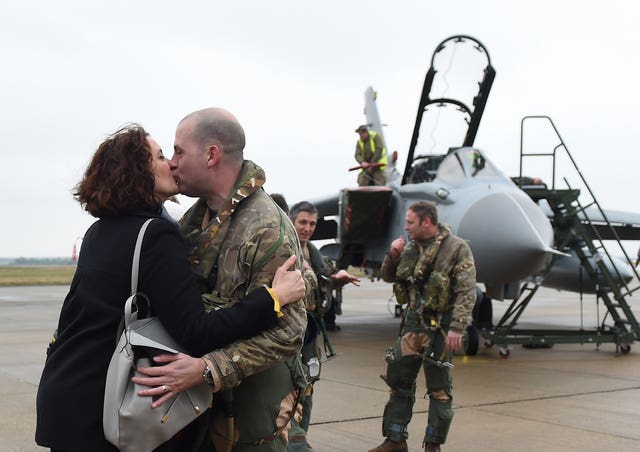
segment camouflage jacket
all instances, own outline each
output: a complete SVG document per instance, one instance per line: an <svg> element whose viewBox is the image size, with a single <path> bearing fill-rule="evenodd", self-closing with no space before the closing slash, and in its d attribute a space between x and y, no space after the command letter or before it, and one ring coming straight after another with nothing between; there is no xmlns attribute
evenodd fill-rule
<svg viewBox="0 0 640 452"><path fill-rule="evenodd" d="M336 271L335 265L328 259L320 253L320 252L312 243L308 242L306 247L309 255L307 259L314 272L305 272L310 274L313 273L313 278L316 284L312 284L313 290L309 292L305 298L306 309L315 313L319 304L330 294L332 287L332 282L331 277ZM307 281L308 286L311 284Z"/></svg>
<svg viewBox="0 0 640 452"><path fill-rule="evenodd" d="M413 241L409 243L399 257L393 259L389 253L385 258L382 268L383 279L388 282L394 282L394 293L399 303L409 303L409 309L415 309L419 303L424 303L424 309L449 314L452 322L447 326L453 331L462 332L466 326L476 299L476 282L474 261L471 251L466 242L453 234L448 225L439 225L439 232L434 238L419 242Z"/></svg>
<svg viewBox="0 0 640 452"><path fill-rule="evenodd" d="M181 228L190 245L189 257L193 271L198 279L205 306L210 310L228 307L259 286L270 285L276 270L292 253L299 257L296 268L302 268L302 256L296 232L291 222L261 187L266 180L263 170L252 162L245 159L241 173L229 196L215 217L202 230L202 221L207 209L206 202L201 199L188 210L180 221ZM236 342L224 348L211 352L204 357L212 372L216 390L225 389L235 386L245 377L254 374L296 355L301 347L306 327L306 316L303 301L299 300L282 308L283 315L277 325L252 338Z"/></svg>

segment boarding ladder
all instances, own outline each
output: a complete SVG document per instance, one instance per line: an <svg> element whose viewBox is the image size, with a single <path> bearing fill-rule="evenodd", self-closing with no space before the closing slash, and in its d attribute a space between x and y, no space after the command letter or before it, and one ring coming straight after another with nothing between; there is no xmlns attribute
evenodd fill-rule
<svg viewBox="0 0 640 452"><path fill-rule="evenodd" d="M484 337L501 348L501 355L505 355L504 346L511 344L521 344L534 346L549 345L556 343L615 343L617 352L628 353L632 342L640 339L640 326L628 302L633 293L640 290L640 277L622 244L619 235L608 219L561 137L551 118L544 116L526 116L521 123L520 171L519 185L536 203L545 199L554 214L551 220L554 229L555 249L578 256L582 270L595 286L596 302L602 300L607 313L595 329L583 329L568 329L515 329L518 320L534 296L545 276L555 263L555 255L541 274L522 285L520 296L514 300L491 332ZM523 151L525 123L533 120L545 120L551 125L559 142L550 153L528 153ZM523 162L529 157L548 157L552 159L552 180L551 187L542 186L535 188L523 186ZM561 153L568 158L570 165L577 175L583 190L573 188L564 176L565 189L556 189L556 175L558 158ZM604 242L605 238L617 245L634 273L633 286L625 282ZM581 204L580 194L588 199ZM592 220L597 216L597 221Z"/></svg>

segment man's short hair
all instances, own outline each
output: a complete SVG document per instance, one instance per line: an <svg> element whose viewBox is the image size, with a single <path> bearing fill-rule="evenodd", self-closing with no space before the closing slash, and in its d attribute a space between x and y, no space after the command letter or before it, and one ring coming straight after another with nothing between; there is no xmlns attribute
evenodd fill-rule
<svg viewBox="0 0 640 452"><path fill-rule="evenodd" d="M288 214L289 210L287 202L283 194L277 193L271 193L270 195L273 200L284 212Z"/></svg>
<svg viewBox="0 0 640 452"><path fill-rule="evenodd" d="M426 218L429 218L434 225L438 225L438 215L436 207L433 203L426 201L417 201L408 208L417 214L421 222Z"/></svg>
<svg viewBox="0 0 640 452"><path fill-rule="evenodd" d="M310 214L318 214L316 207L308 201L302 201L295 204L290 208L289 213L289 217L294 223L297 217L300 212L306 212Z"/></svg>
<svg viewBox="0 0 640 452"><path fill-rule="evenodd" d="M244 130L236 118L229 112L220 108L206 108L192 113L183 118L181 122L185 121L188 118L194 118L195 122L193 133L194 138L200 145L208 145L214 142L219 146L222 152L228 155L232 154L241 160L246 142Z"/></svg>

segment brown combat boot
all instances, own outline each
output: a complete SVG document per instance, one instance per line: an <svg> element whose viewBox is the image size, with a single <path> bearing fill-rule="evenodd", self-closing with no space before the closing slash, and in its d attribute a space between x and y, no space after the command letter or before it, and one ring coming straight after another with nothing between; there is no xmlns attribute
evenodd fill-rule
<svg viewBox="0 0 640 452"><path fill-rule="evenodd" d="M407 444L405 439L399 442L390 441L387 437L382 444L375 448L369 450L368 452L408 452Z"/></svg>
<svg viewBox="0 0 640 452"><path fill-rule="evenodd" d="M425 445L424 452L439 452L441 451L440 444L431 443Z"/></svg>

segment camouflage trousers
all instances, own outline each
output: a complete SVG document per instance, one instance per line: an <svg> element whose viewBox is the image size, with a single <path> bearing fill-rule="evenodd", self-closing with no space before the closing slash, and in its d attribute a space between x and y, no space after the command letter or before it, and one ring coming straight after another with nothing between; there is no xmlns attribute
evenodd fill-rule
<svg viewBox="0 0 640 452"><path fill-rule="evenodd" d="M313 404L313 383L317 380L309 378L309 383L306 387L304 397L301 397L300 403L302 410L302 416L300 420L295 417L291 420L291 428L289 432L289 442L286 449L287 452L306 452L306 448L307 440L306 436L309 429L311 413ZM311 358L320 358L318 351L319 347L318 339L317 335L302 347L301 353L303 363L308 363Z"/></svg>
<svg viewBox="0 0 640 452"><path fill-rule="evenodd" d="M291 427L288 438L289 441L286 448L286 452L307 452L307 436L310 420L310 416L312 405L312 394L308 394L301 403L302 409L302 419L299 421L295 418L291 420ZM311 390L312 392L312 385L310 385Z"/></svg>
<svg viewBox="0 0 640 452"><path fill-rule="evenodd" d="M383 378L390 388L390 397L385 407L383 418L383 435L393 441L400 441L408 438L407 427L412 417L412 411L415 400L416 380L421 366L424 371L429 399L428 422L423 442L427 444L432 443L444 445L453 416L452 401L452 381L450 369L446 367L440 367L421 356L428 349L436 359L450 361L452 354L444 352L445 340L441 330L420 332L413 331L405 333L387 353Z"/></svg>
<svg viewBox="0 0 640 452"><path fill-rule="evenodd" d="M233 389L232 401L234 417L230 418L226 413L228 404L224 392L214 393L214 403L212 408L209 441L200 451L225 451L231 445L233 452L285 452L288 431L298 399L298 392L295 388L291 371L285 363L279 363L257 374L245 378L239 386Z"/></svg>

